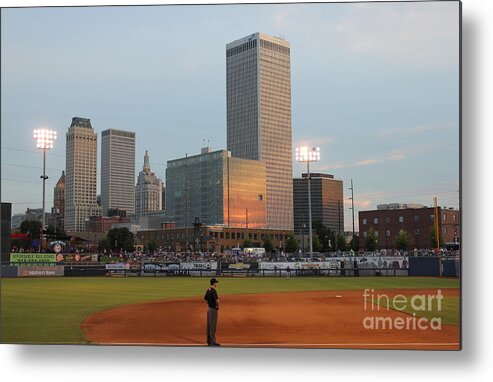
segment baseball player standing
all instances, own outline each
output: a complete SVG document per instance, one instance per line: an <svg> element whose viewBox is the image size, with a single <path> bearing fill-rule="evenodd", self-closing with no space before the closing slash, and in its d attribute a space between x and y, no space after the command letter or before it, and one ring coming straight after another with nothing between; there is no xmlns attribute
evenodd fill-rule
<svg viewBox="0 0 493 382"><path fill-rule="evenodd" d="M207 342L208 346L221 346L216 340L216 330L218 315L219 305L219 301L218 294L216 289L218 281L215 277L210 280L210 286L206 292L204 298L208 304L206 334L207 332Z"/></svg>

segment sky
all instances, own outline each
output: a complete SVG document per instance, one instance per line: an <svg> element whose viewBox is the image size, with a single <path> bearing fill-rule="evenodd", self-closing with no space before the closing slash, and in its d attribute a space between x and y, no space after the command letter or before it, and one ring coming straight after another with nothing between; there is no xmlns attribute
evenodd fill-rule
<svg viewBox="0 0 493 382"><path fill-rule="evenodd" d="M163 180L168 160L199 153L205 142L217 150L226 148L226 44L255 32L262 32L285 38L291 45L293 152L293 176L298 178L307 167L294 161L294 148L307 143L321 148L321 161L310 165L311 171L329 173L344 181L345 230L352 230L350 183L353 179L357 229L357 211L374 209L382 203L420 203L431 206L436 196L441 206L459 208L459 4L453 1L413 3L349 3L170 6L74 7L1 9L1 201L13 202L13 213L22 213L28 208L40 208L42 204L42 152L38 151L32 133L35 128L46 127L59 132L54 149L47 153L46 211L53 205L53 189L65 166L65 135L74 116L89 118L98 136L98 193L100 188L100 159L101 131L111 128L136 131L136 176L142 168L145 150L149 152L151 169Z"/></svg>

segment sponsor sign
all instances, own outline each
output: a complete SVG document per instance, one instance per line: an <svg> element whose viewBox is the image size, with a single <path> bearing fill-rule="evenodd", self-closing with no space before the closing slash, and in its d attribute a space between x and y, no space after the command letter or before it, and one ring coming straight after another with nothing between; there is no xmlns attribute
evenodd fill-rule
<svg viewBox="0 0 493 382"><path fill-rule="evenodd" d="M56 261L59 262L64 262L68 263L77 262L97 262L98 260L98 255L96 254L80 254L76 253L74 254L57 254L56 257Z"/></svg>
<svg viewBox="0 0 493 382"><path fill-rule="evenodd" d="M106 264L105 268L108 270L123 270L130 269L130 264L122 263L115 263L111 264Z"/></svg>
<svg viewBox="0 0 493 382"><path fill-rule="evenodd" d="M239 270L244 269L250 269L250 264L244 263L231 263L233 264L229 264L228 268L231 269L235 269Z"/></svg>
<svg viewBox="0 0 493 382"><path fill-rule="evenodd" d="M356 260L359 268L393 268L397 269L402 268L408 268L408 261L407 257L403 256L379 256L369 257L363 256L365 257L357 257L353 258L353 261Z"/></svg>
<svg viewBox="0 0 493 382"><path fill-rule="evenodd" d="M180 268L186 270L192 269L199 270L204 270L217 269L217 262L213 261L214 262L192 262L182 263L180 264Z"/></svg>
<svg viewBox="0 0 493 382"><path fill-rule="evenodd" d="M295 269L299 269L299 263L289 262L260 262L260 269L269 270L274 270L287 269L288 265L291 268Z"/></svg>
<svg viewBox="0 0 493 382"><path fill-rule="evenodd" d="M13 263L56 263L56 254L52 253L53 254L41 253L10 253L10 262Z"/></svg>
<svg viewBox="0 0 493 382"><path fill-rule="evenodd" d="M168 270L173 271L177 271L181 268L179 263L144 263L143 267L145 271L162 271L160 270L166 271Z"/></svg>
<svg viewBox="0 0 493 382"><path fill-rule="evenodd" d="M39 266L18 266L18 277L47 277L64 276L64 266L47 266L43 267Z"/></svg>
<svg viewBox="0 0 493 382"><path fill-rule="evenodd" d="M358 268L393 268L397 269L404 268L408 268L408 261L407 257L401 256L376 256L372 257L334 257L322 262L260 262L260 269L269 270L284 270L288 268L293 269L301 269L305 270L312 269L337 269L341 268L341 263L344 262L344 268L347 269L354 268L354 262L356 261Z"/></svg>

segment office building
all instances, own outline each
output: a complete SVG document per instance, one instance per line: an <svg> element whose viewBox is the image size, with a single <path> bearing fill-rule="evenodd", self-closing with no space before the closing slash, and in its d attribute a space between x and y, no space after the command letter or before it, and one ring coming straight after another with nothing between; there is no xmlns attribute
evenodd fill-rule
<svg viewBox="0 0 493 382"><path fill-rule="evenodd" d="M11 221L11 226L12 230L14 230L19 229L26 216L25 213L16 213L18 214L13 214Z"/></svg>
<svg viewBox="0 0 493 382"><path fill-rule="evenodd" d="M91 216L86 222L86 227L85 232L101 232L108 233L112 229L115 224L126 223L130 223L130 218L117 216Z"/></svg>
<svg viewBox="0 0 493 382"><path fill-rule="evenodd" d="M292 142L291 107L290 44L283 39L260 33L256 33L226 45L227 93L227 148L233 157L262 161L266 166L266 185L267 227L275 229L293 229Z"/></svg>
<svg viewBox="0 0 493 382"><path fill-rule="evenodd" d="M163 185L161 180L157 178L155 174L151 170L149 162L149 156L147 150L145 151L143 170L139 174L137 184L135 187L135 213L137 220L141 217L157 211L161 211L163 208L162 202L163 198Z"/></svg>
<svg viewBox="0 0 493 382"><path fill-rule="evenodd" d="M396 248L396 240L401 230L403 230L409 234L412 248L423 249L428 249L436 247L436 242L431 239L434 237L435 215L435 207L428 207L418 204L413 204L411 208L407 208L409 205L390 204L392 205L380 205L378 210L364 211L359 211L360 246L364 248L368 232L372 228L376 237L376 248L381 249L392 249ZM445 243L456 243L460 241L460 211L450 208L438 207L440 242Z"/></svg>
<svg viewBox="0 0 493 382"><path fill-rule="evenodd" d="M108 210L117 208L126 210L128 215L133 214L135 210L135 132L126 131L114 129L109 129L102 132L101 157L101 203L103 216L108 216Z"/></svg>
<svg viewBox="0 0 493 382"><path fill-rule="evenodd" d="M97 173L97 134L92 127L89 119L84 118L74 117L70 127L66 135L66 159L65 182L65 210L64 225L65 231L72 232L81 232L85 230L86 220L91 216L101 215L101 209L96 203Z"/></svg>
<svg viewBox="0 0 493 382"><path fill-rule="evenodd" d="M177 227L192 227L197 218L202 224L252 228L264 228L266 224L266 210L265 195L266 191L265 166L263 162L231 157L231 153L226 150L213 151L209 148L203 148L201 154L169 161L167 162L166 177L167 204L166 215L174 221Z"/></svg>
<svg viewBox="0 0 493 382"><path fill-rule="evenodd" d="M334 175L318 173L311 173L310 176L312 222L320 222L337 234L344 234L344 209L343 180L334 179ZM308 183L307 174L303 173L301 178L297 178L293 179L294 210L294 225L296 234L309 234L308 209Z"/></svg>
<svg viewBox="0 0 493 382"><path fill-rule="evenodd" d="M54 190L54 199L53 203L52 214L54 218L56 226L59 227L64 227L65 203L65 171L62 171L62 174L56 184Z"/></svg>

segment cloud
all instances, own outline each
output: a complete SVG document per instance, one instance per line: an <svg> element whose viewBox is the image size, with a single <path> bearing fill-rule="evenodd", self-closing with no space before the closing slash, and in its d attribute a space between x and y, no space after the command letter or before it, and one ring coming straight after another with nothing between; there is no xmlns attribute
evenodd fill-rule
<svg viewBox="0 0 493 382"><path fill-rule="evenodd" d="M405 159L406 155L404 151L402 150L392 150L392 151L388 153L387 157L388 159L393 161Z"/></svg>
<svg viewBox="0 0 493 382"><path fill-rule="evenodd" d="M331 54L325 57L341 56L350 56L351 60L358 59L364 60L373 59L385 65L396 64L399 69L413 67L439 68L450 67L459 68L459 6L457 2L398 2L381 3L367 2L369 3L327 4L287 4L282 7L278 5L274 14L272 26L282 33L287 34L287 38L299 36L303 36L304 45L313 49L320 49L320 45L310 46L311 40L318 41L310 36L321 36L331 48Z"/></svg>
<svg viewBox="0 0 493 382"><path fill-rule="evenodd" d="M412 66L416 65L432 67L458 65L459 59L459 4L454 2L432 3L368 4L360 4L352 9L352 17L347 19L344 25L345 33L341 41L341 48L349 53L365 56L374 56L381 60L389 61Z"/></svg>
<svg viewBox="0 0 493 382"><path fill-rule="evenodd" d="M409 154L413 154L421 152L424 148L418 148L395 149L388 152L380 156L378 156L351 161L331 163L324 165L319 166L320 171L324 171L344 168L355 167L368 166L372 165L379 164L391 161L399 161L405 159Z"/></svg>
<svg viewBox="0 0 493 382"><path fill-rule="evenodd" d="M358 161L354 162L353 165L354 167L361 166L366 166L374 164L382 163L383 161L383 159L369 158L370 159L365 159Z"/></svg>
<svg viewBox="0 0 493 382"><path fill-rule="evenodd" d="M395 128L382 131L377 136L382 139L389 138L394 138L397 136L414 136L432 131L454 129L458 130L458 124L455 122L450 122L446 123L427 125L420 125L412 127L404 128Z"/></svg>
<svg viewBox="0 0 493 382"><path fill-rule="evenodd" d="M355 206L355 208L368 208L372 203L372 201L368 200L355 200L354 204Z"/></svg>

